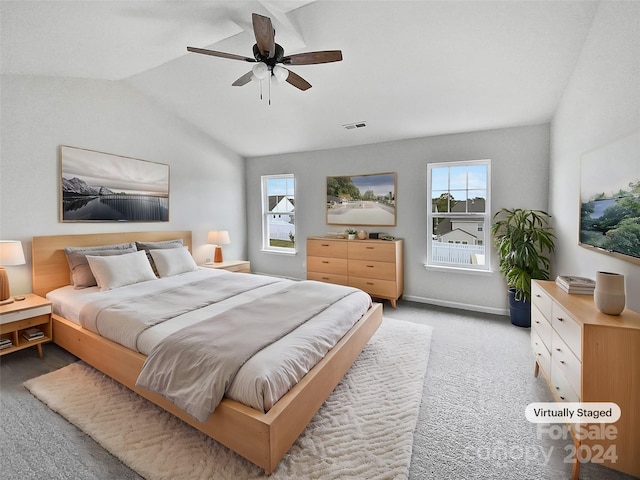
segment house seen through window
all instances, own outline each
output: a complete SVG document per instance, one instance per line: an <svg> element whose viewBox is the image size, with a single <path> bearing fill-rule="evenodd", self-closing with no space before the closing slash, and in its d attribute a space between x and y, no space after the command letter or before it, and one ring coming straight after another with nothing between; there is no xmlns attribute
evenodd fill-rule
<svg viewBox="0 0 640 480"><path fill-rule="evenodd" d="M427 164L427 185L430 204L427 210L428 229L427 248L427 265L432 266L489 270L490 236L490 159L458 162L434 163Z"/></svg>
<svg viewBox="0 0 640 480"><path fill-rule="evenodd" d="M263 250L286 252L295 253L295 179L293 174L283 174L279 175L262 176L263 216Z"/></svg>

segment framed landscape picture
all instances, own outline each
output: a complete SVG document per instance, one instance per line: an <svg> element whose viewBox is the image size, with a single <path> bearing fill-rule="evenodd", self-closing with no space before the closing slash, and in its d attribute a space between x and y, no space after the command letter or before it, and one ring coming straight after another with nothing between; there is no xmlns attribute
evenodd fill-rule
<svg viewBox="0 0 640 480"><path fill-rule="evenodd" d="M581 173L581 197L579 242L581 246L616 256L640 264L640 130L601 148L585 153L582 158Z"/></svg>
<svg viewBox="0 0 640 480"><path fill-rule="evenodd" d="M326 221L328 225L359 226L396 226L396 173L379 173L348 176L331 176L327 178Z"/></svg>
<svg viewBox="0 0 640 480"><path fill-rule="evenodd" d="M60 218L62 222L169 222L169 165L67 146L60 146L61 170L60 195Z"/></svg>

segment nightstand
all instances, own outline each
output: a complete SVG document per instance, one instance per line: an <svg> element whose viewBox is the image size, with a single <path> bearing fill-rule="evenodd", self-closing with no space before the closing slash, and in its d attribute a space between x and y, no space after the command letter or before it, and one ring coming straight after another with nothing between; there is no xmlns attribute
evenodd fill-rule
<svg viewBox="0 0 640 480"><path fill-rule="evenodd" d="M214 262L202 264L200 266L208 268L221 269L233 272L237 272L250 273L250 262L242 260L230 260L232 261Z"/></svg>
<svg viewBox="0 0 640 480"><path fill-rule="evenodd" d="M51 321L52 305L50 301L34 294L27 294L25 299L8 304L0 306L0 333L1 343L0 356L29 347L36 346L40 357L43 358L42 343L52 341L52 325ZM36 329L43 333L39 334L30 340L26 338L30 329Z"/></svg>

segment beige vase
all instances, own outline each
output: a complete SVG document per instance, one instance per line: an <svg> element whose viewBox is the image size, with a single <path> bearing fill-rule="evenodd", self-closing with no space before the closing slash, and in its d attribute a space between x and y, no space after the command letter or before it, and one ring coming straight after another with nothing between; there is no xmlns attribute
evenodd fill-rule
<svg viewBox="0 0 640 480"><path fill-rule="evenodd" d="M625 309L625 295L624 276L620 274L607 272L596 272L596 286L594 292L594 301L598 310L605 314L614 315L618 315Z"/></svg>

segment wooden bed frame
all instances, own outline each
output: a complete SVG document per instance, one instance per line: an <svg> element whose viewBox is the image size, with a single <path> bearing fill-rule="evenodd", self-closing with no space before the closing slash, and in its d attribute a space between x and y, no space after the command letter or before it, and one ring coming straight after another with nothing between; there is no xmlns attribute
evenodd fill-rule
<svg viewBox="0 0 640 480"><path fill-rule="evenodd" d="M99 336L60 316L53 314L53 341L85 362L199 430L263 469L267 474L271 473L351 366L382 321L382 305L376 302L365 314L306 376L286 394L266 414L235 401L225 398L204 424L199 422L161 396L135 386L136 380L145 360L145 356ZM120 243L134 241L159 241L180 238L191 251L191 231L158 231L33 237L32 250L33 292L44 297L49 291L70 284L70 274L64 250L65 246L88 246Z"/></svg>

